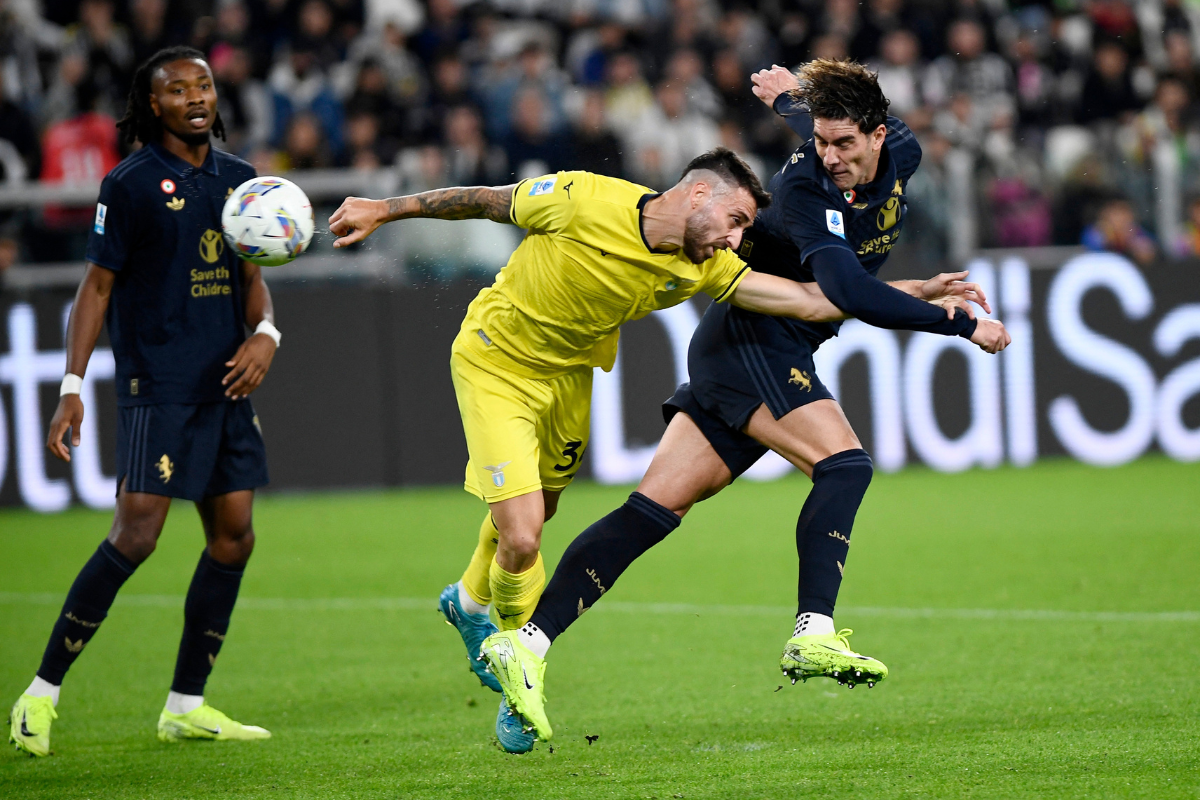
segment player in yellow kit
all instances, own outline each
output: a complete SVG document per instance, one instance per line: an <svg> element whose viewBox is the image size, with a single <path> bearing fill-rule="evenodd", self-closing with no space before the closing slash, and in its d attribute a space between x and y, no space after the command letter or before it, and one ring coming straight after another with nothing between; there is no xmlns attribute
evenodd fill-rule
<svg viewBox="0 0 1200 800"><path fill-rule="evenodd" d="M844 318L815 286L751 271L735 254L745 229L771 200L750 168L730 150L719 148L693 159L676 185L662 194L619 179L582 172L562 172L504 187L458 187L385 200L348 198L329 220L337 248L362 240L383 223L414 217L449 219L485 218L526 228L527 234L491 287L483 289L471 304L451 350L452 375L469 452L465 488L490 504L473 557L460 581L445 588L440 609L462 635L473 670L484 684L500 692L500 685L478 657L481 641L497 630L488 617L489 604L494 606L502 629L517 629L529 619L544 586L545 574L539 550L543 524L556 512L559 494L574 477L587 444L593 367L609 370L614 364L620 325L700 294L756 312L818 322Z"/></svg>

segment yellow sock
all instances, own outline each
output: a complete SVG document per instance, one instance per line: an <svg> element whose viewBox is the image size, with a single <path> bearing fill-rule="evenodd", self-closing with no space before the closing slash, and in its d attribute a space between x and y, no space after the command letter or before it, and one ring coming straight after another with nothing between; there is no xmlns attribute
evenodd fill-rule
<svg viewBox="0 0 1200 800"><path fill-rule="evenodd" d="M469 596L479 604L486 605L490 603L492 598L492 591L489 580L489 573L497 551L499 533L489 512L485 517L480 529L478 543L471 560L461 579L461 584Z"/></svg>
<svg viewBox="0 0 1200 800"><path fill-rule="evenodd" d="M539 552L535 564L529 569L523 572L514 574L505 570L493 561L490 570L490 579L492 599L499 618L499 629L504 630L511 630L520 628L529 620L543 591L545 582L545 572L542 558Z"/></svg>

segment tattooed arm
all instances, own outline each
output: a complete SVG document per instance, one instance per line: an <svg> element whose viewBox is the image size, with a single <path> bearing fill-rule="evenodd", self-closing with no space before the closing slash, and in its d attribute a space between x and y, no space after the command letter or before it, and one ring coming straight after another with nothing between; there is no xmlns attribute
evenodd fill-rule
<svg viewBox="0 0 1200 800"><path fill-rule="evenodd" d="M499 187L455 187L382 200L348 197L330 218L330 231L340 237L333 243L336 249L364 239L383 223L410 218L428 218L452 220L475 219L488 219L498 222L511 223L510 214L513 185Z"/></svg>

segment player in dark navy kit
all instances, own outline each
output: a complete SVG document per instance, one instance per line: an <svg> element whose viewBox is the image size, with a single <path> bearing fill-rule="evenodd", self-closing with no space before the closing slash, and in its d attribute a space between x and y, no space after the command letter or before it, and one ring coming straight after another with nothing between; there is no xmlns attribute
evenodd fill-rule
<svg viewBox="0 0 1200 800"><path fill-rule="evenodd" d="M247 396L257 388L270 366L279 341L270 295L257 266L240 261L223 242L220 211L231 190L256 175L250 164L210 146L210 135L224 136L212 74L200 51L177 46L155 54L135 73L126 115L118 124L128 139L145 145L114 168L102 182L85 272L68 323L67 366L59 406L50 426L48 447L55 456L70 461L65 434L78 446L84 410L78 390L102 325L106 320L115 361L118 408L116 513L111 531L74 581L52 632L35 680L12 708L9 732L18 749L36 756L49 755L49 732L64 675L104 620L121 585L154 550L173 497L196 503L207 542L185 599L185 622L172 685L158 723L159 740L269 738L264 728L240 724L203 702L204 687L226 635L244 569L253 549L252 506L254 490L269 482L259 422Z"/></svg>
<svg viewBox="0 0 1200 800"><path fill-rule="evenodd" d="M840 323L812 323L778 318L713 304L704 316L689 346L690 379L663 405L668 427L644 479L625 505L590 527L567 548L529 623L522 630L522 641L535 656L543 657L553 640L598 599L636 558L675 529L692 505L720 491L771 449L812 477L813 486L800 514L796 534L800 565L797 625L780 665L793 680L825 675L850 686L883 680L888 669L875 659L850 651L846 631L836 632L832 618L856 512L871 479L873 466L835 400L816 374L811 355L823 341L837 334ZM739 253L754 270L816 284L843 313L880 327L963 336L992 354L1004 348L1010 340L1001 323L973 315L971 301L990 311L980 286L962 281L966 273L941 275L931 280L884 283L875 277L904 226L907 181L920 163L921 151L912 133L900 120L886 115L888 104L873 73L856 63L819 60L805 65L796 76L779 67L754 75L755 93L785 118L805 140L768 184L774 200L745 235Z"/></svg>

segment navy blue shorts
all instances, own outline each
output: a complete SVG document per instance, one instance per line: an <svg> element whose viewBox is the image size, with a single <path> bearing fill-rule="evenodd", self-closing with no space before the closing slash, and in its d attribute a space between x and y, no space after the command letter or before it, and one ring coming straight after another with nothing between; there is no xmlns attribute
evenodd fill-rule
<svg viewBox="0 0 1200 800"><path fill-rule="evenodd" d="M265 449L258 419L249 400L198 404L166 404L119 407L117 438L118 492L123 480L126 491L148 493L195 501L236 491L258 488L268 483Z"/></svg>
<svg viewBox="0 0 1200 800"><path fill-rule="evenodd" d="M688 357L690 383L681 385L673 396L664 403L664 418L668 421L681 410L693 419L736 478L757 461L768 449L742 431L759 406L765 405L776 420L809 403L834 397L816 375L812 356L820 343L781 319L750 312L716 302L709 307L692 337Z"/></svg>

